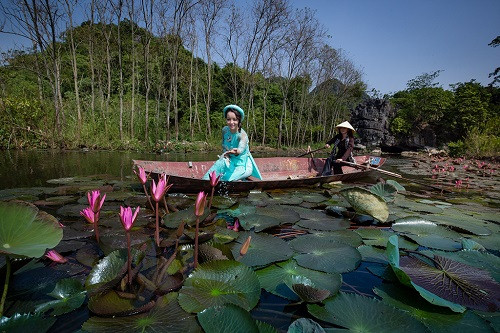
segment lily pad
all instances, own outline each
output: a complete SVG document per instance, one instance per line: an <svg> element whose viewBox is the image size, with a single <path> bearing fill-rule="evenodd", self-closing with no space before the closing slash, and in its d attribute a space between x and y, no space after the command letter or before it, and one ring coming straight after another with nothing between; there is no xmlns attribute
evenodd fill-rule
<svg viewBox="0 0 500 333"><path fill-rule="evenodd" d="M188 225L195 225L196 221L196 216L194 210L194 205L186 209L174 212L167 214L162 218L162 223L168 228L174 229L178 228L181 223L184 222ZM200 218L200 222L204 220L210 213L209 209L205 209L203 214Z"/></svg>
<svg viewBox="0 0 500 333"><path fill-rule="evenodd" d="M403 208L408 209L414 212L422 212L434 214L438 214L443 212L443 208L437 207L435 205L418 202L411 200L408 199L403 196L397 196L396 198L395 196L394 204L398 206Z"/></svg>
<svg viewBox="0 0 500 333"><path fill-rule="evenodd" d="M463 236L456 232L439 225L433 222L417 216L410 216L412 217L407 217L396 220L392 225L392 229L397 232L406 233L412 234L418 236L428 236L433 235L458 240Z"/></svg>
<svg viewBox="0 0 500 333"><path fill-rule="evenodd" d="M178 304L176 299L177 293L172 293L161 297L157 300L155 305L148 313L138 315L122 317L112 317L108 318L102 317L92 317L83 324L82 329L87 332L113 333L118 332L125 333L148 332L202 332L196 321L196 317L183 311Z"/></svg>
<svg viewBox="0 0 500 333"><path fill-rule="evenodd" d="M296 205L300 205L304 200L301 196L294 193L271 193L272 199L273 199L273 203L277 204Z"/></svg>
<svg viewBox="0 0 500 333"><path fill-rule="evenodd" d="M262 287L267 291L278 296L295 301L300 299L290 288L297 281L294 277L301 277L309 279L316 288L328 290L332 296L339 291L343 279L339 273L326 273L306 268L300 266L293 260L288 260L288 261L276 264L256 271L257 274Z"/></svg>
<svg viewBox="0 0 500 333"><path fill-rule="evenodd" d="M382 284L381 286L374 289L375 293L382 298L384 303L391 305L399 309L406 311L416 319L422 322L428 327L431 332L436 333L474 332L491 332L491 328L486 321L483 320L471 311L467 311L464 313L457 313L447 309L430 304L420 297L416 291L409 288L401 288L394 285Z"/></svg>
<svg viewBox="0 0 500 333"><path fill-rule="evenodd" d="M255 214L263 215L273 217L279 220L280 224L294 223L300 220L300 215L294 211L285 206L279 205L269 205L265 207L256 207Z"/></svg>
<svg viewBox="0 0 500 333"><path fill-rule="evenodd" d="M292 278L295 280L299 280L294 282L292 286L293 291L299 296L301 300L310 303L317 303L322 301L331 295L330 290L316 288L309 279L302 277L298 278Z"/></svg>
<svg viewBox="0 0 500 333"><path fill-rule="evenodd" d="M106 316L113 316L120 315L118 316L129 314L136 310L136 306L134 300L125 298L119 296L116 291L112 290L108 292L90 297L88 304L88 307L90 311L96 314Z"/></svg>
<svg viewBox="0 0 500 333"><path fill-rule="evenodd" d="M360 253L363 261L368 262L384 263L388 263L388 259L387 258L384 250L382 249L367 245L362 245L357 248L357 249Z"/></svg>
<svg viewBox="0 0 500 333"><path fill-rule="evenodd" d="M110 283L117 282L122 276L125 273L128 255L126 249L120 249L112 252L107 256L100 260L92 269L87 278L85 285L88 292L95 292L104 286ZM133 265L138 265L145 255L142 252L132 248L132 261Z"/></svg>
<svg viewBox="0 0 500 333"><path fill-rule="evenodd" d="M318 238L312 245L310 241L303 236L297 238L290 242L295 251L300 252L294 258L300 266L329 273L344 273L354 270L359 264L362 258L358 250L353 247L340 243L335 243L327 239Z"/></svg>
<svg viewBox="0 0 500 333"><path fill-rule="evenodd" d="M393 186L389 184L385 183L378 183L370 187L369 191L384 199L384 201L389 202L394 200L394 196L397 192L397 189Z"/></svg>
<svg viewBox="0 0 500 333"><path fill-rule="evenodd" d="M355 231L363 238L363 243L367 245L382 247L386 247L389 237L395 235L392 231L370 228L359 228ZM418 248L418 244L408 241L402 237L398 236L399 240L399 247L403 249L411 250L415 250Z"/></svg>
<svg viewBox="0 0 500 333"><path fill-rule="evenodd" d="M360 188L348 188L340 191L340 193L349 203L354 209L357 213L369 215L375 218L381 222L386 222L389 215L389 211L387 205L383 199L367 190Z"/></svg>
<svg viewBox="0 0 500 333"><path fill-rule="evenodd" d="M243 228L248 231L254 229L257 233L263 230L280 224L280 220L274 217L265 215L254 214L250 215L244 215L239 218L240 223Z"/></svg>
<svg viewBox="0 0 500 333"><path fill-rule="evenodd" d="M428 219L442 225L448 226L452 228L457 229L462 232L467 232L475 235L484 236L490 235L492 233L488 226L492 224L483 220L478 219L460 212L454 212L450 210L445 213L448 215L439 215L435 214L426 216Z"/></svg>
<svg viewBox="0 0 500 333"><path fill-rule="evenodd" d="M240 232L239 237L233 245L231 249L234 258L240 258L240 250L243 243L247 240L248 236L252 237L248 251L239 261L249 266L264 266L274 262L282 261L292 258L293 252L288 243L281 239L267 234L259 234L248 232Z"/></svg>
<svg viewBox="0 0 500 333"><path fill-rule="evenodd" d="M356 294L350 294L341 292L334 297L325 301L323 306L313 304L309 304L307 308L310 313L317 318L324 321L347 328L351 331L356 332L425 332L426 328L423 324L416 320L406 313L383 303L375 298L366 297Z"/></svg>
<svg viewBox="0 0 500 333"><path fill-rule="evenodd" d="M353 247L357 247L362 244L362 238L353 230L338 230L340 231L326 232L317 232L310 234L303 235L296 238L297 240L292 241L292 244L296 244L300 243L305 244L309 243L314 244L318 240L322 241L326 241L337 244L341 244L348 245Z"/></svg>
<svg viewBox="0 0 500 333"><path fill-rule="evenodd" d="M324 333L325 331L318 323L311 319L307 318L300 318L291 323L287 331L287 333Z"/></svg>
<svg viewBox="0 0 500 333"><path fill-rule="evenodd" d="M55 247L61 240L63 236L63 232L56 218L51 215L39 210L34 206L21 204L9 203L0 202L0 253L2 253L32 257L40 257L45 253L46 249Z"/></svg>
<svg viewBox="0 0 500 333"><path fill-rule="evenodd" d="M408 256L400 258L400 268L409 276L413 283L448 301L466 306L473 309L492 312L498 311L500 304L500 285L492 279L488 272L447 258L435 255L433 265L413 257Z"/></svg>
<svg viewBox="0 0 500 333"><path fill-rule="evenodd" d="M188 312L197 313L213 306L228 304L234 304L239 306L248 311L250 310L258 303L260 295L260 284L257 276L254 271L244 264L235 261L227 260L221 260L217 261L213 261L200 265L186 280L178 296L179 303L184 310Z"/></svg>
<svg viewBox="0 0 500 333"><path fill-rule="evenodd" d="M248 332L259 333L258 327L255 321L252 317L249 312L233 304L224 305L211 307L200 312L199 312L197 316L200 323L206 333L244 333Z"/></svg>
<svg viewBox="0 0 500 333"><path fill-rule="evenodd" d="M0 332L38 332L42 333L47 332L50 328L55 322L56 318L52 317L47 318L43 317L39 314L14 314L11 318L5 317L0 318Z"/></svg>
<svg viewBox="0 0 500 333"><path fill-rule="evenodd" d="M54 290L49 295L57 299L57 300L46 302L48 303L41 304L36 307L36 312L45 312L49 310L53 310L50 314L55 316L70 312L80 307L86 299L86 293L82 285L78 280L72 279L63 279L58 281Z"/></svg>

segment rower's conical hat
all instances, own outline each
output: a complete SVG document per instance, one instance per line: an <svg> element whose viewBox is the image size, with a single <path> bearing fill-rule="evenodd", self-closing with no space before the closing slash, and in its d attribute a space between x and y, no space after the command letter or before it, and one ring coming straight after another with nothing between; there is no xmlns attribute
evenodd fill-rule
<svg viewBox="0 0 500 333"><path fill-rule="evenodd" d="M342 127L345 128L350 129L354 132L356 132L356 131L348 121L345 121L341 123L336 126L336 128Z"/></svg>

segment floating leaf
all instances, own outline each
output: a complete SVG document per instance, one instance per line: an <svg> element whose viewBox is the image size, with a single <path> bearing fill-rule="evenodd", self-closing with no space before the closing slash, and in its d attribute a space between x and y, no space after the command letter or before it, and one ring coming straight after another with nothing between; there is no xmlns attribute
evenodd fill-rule
<svg viewBox="0 0 500 333"><path fill-rule="evenodd" d="M383 247L386 247L388 238L396 234L388 230L384 230L371 228L359 228L355 231L363 238L363 242L367 245ZM404 249L411 250L415 250L418 248L417 244L408 241L402 237L398 236L399 240L399 247Z"/></svg>
<svg viewBox="0 0 500 333"><path fill-rule="evenodd" d="M95 292L103 286L109 283L117 282L122 276L125 273L128 255L126 249L121 249L112 252L93 267L87 278L85 285L88 292ZM145 254L135 249L132 249L132 264L137 265L141 261Z"/></svg>
<svg viewBox="0 0 500 333"><path fill-rule="evenodd" d="M383 284L373 290L375 293L382 298L384 303L391 305L399 309L406 311L416 319L424 323L432 333L479 332L491 332L491 328L486 321L483 320L471 311L467 311L464 313L457 313L442 307L435 306L421 298L416 291L409 288L401 288L395 285Z"/></svg>
<svg viewBox="0 0 500 333"><path fill-rule="evenodd" d="M410 278L405 271L401 269L400 264L401 259L400 258L398 244L398 239L396 235L390 237L388 243L387 242L386 254L389 260L390 265L395 274L400 282L407 286L411 286L417 290L421 296L431 303L440 306L449 307L452 311L457 312L464 312L466 308L458 304L449 301L442 298L419 286L412 282Z"/></svg>
<svg viewBox="0 0 500 333"><path fill-rule="evenodd" d="M196 317L183 311L178 304L176 299L177 293L172 293L159 298L156 302L156 305L148 313L132 316L103 318L105 317L92 317L83 324L82 329L87 332L112 333L118 332L123 333L150 332L202 332L196 321Z"/></svg>
<svg viewBox="0 0 500 333"><path fill-rule="evenodd" d="M184 310L188 312L200 312L212 306L227 304L234 304L243 308L248 311L254 307L259 300L260 294L260 286L258 278L254 271L245 265L236 261L224 260L213 261L200 265L186 280L179 294L179 303Z"/></svg>
<svg viewBox="0 0 500 333"><path fill-rule="evenodd" d="M78 280L72 279L63 279L58 281L54 290L49 295L57 299L56 300L41 304L36 307L36 312L45 312L49 310L53 310L51 314L55 316L70 312L80 307L86 299L86 293L82 285Z"/></svg>
<svg viewBox="0 0 500 333"><path fill-rule="evenodd" d="M397 192L397 189L393 186L389 184L383 183L378 183L370 187L369 191L384 199L384 201L389 202L394 200L394 196Z"/></svg>
<svg viewBox="0 0 500 333"><path fill-rule="evenodd" d="M386 184L388 184L394 187L399 192L406 191L405 187L401 185L401 184L394 180L390 179L388 179L387 181L386 179Z"/></svg>
<svg viewBox="0 0 500 333"><path fill-rule="evenodd" d="M426 236L433 235L452 239L457 240L463 237L458 233L448 229L433 222L422 218L417 216L411 216L396 220L391 226L393 230L399 232L412 234L418 236Z"/></svg>
<svg viewBox="0 0 500 333"><path fill-rule="evenodd" d="M310 280L311 282L316 288L328 290L332 295L337 293L340 288L343 279L339 273L326 273L306 268L300 266L293 260L288 260L288 261L276 264L256 271L257 274L262 287L267 291L276 295L295 301L299 299L295 293L293 293L289 286L290 286L295 282L294 277L304 277Z"/></svg>
<svg viewBox="0 0 500 333"><path fill-rule="evenodd" d="M255 321L252 317L249 312L233 304L228 304L226 305L216 306L208 308L198 313L197 316L200 323L206 333L234 333L239 332L243 333L250 332L259 333L258 327Z"/></svg>
<svg viewBox="0 0 500 333"><path fill-rule="evenodd" d="M264 266L274 262L287 260L292 257L293 252L287 242L279 238L264 234L258 234L250 232L240 232L238 238L231 248L234 258L238 258L240 255L240 250L243 243L247 240L248 236L252 237L248 251L239 261L249 266Z"/></svg>
<svg viewBox="0 0 500 333"><path fill-rule="evenodd" d="M275 218L279 220L280 224L290 223L294 223L300 220L300 215L296 212L290 209L289 207L280 205L270 205L266 207L256 207L255 214L270 216Z"/></svg>
<svg viewBox="0 0 500 333"><path fill-rule="evenodd" d="M52 317L47 318L43 317L39 314L14 314L11 318L5 317L0 318L0 332L37 332L43 333L48 331L51 326L56 322L56 318Z"/></svg>
<svg viewBox="0 0 500 333"><path fill-rule="evenodd" d="M481 220L465 214L459 211L456 212L449 210L446 215L439 215L435 214L427 216L428 219L437 223L457 229L462 232L470 233L475 235L484 236L490 235L492 233L488 226L493 226L492 223Z"/></svg>
<svg viewBox="0 0 500 333"><path fill-rule="evenodd" d="M396 198L395 196L394 204L400 207L408 209L415 212L436 213L442 213L444 209L434 206L436 205L431 205L418 202L411 200L408 199L403 196L397 196Z"/></svg>
<svg viewBox="0 0 500 333"><path fill-rule="evenodd" d="M474 309L493 312L498 310L500 303L500 284L496 283L486 271L443 257L434 255L434 266L416 258L407 256L400 259L400 267L410 278L413 283L448 301L462 305Z"/></svg>
<svg viewBox="0 0 500 333"><path fill-rule="evenodd" d="M133 312L136 308L134 300L121 297L113 290L106 293L90 297L88 304L89 310L94 313L100 315L109 316L122 315L127 314Z"/></svg>
<svg viewBox="0 0 500 333"><path fill-rule="evenodd" d="M340 191L340 193L349 203L354 209L357 213L369 215L377 219L381 222L386 222L389 215L389 211L387 205L383 199L376 195L362 188L348 188Z"/></svg>
<svg viewBox="0 0 500 333"><path fill-rule="evenodd" d="M426 329L424 325L404 312L387 305L376 299L362 296L355 294L349 294L341 292L335 296L325 301L323 306L312 304L307 305L309 313L321 320L347 328L353 332L425 332Z"/></svg>
<svg viewBox="0 0 500 333"><path fill-rule="evenodd" d="M312 245L308 239L303 236L297 238L290 242L292 246L299 254L295 255L294 258L300 266L329 273L344 273L354 270L359 264L361 260L361 255L354 247L348 246L342 243L338 243L332 242L327 239L318 238Z"/></svg>
<svg viewBox="0 0 500 333"><path fill-rule="evenodd" d="M184 222L188 225L194 225L196 222L196 216L194 210L194 205L186 209L175 212L170 213L165 215L162 219L162 223L168 228L177 229L182 222ZM204 214L200 217L200 221L203 221L210 213L209 209L204 210Z"/></svg>
<svg viewBox="0 0 500 333"><path fill-rule="evenodd" d="M293 291L304 301L310 303L315 303L320 302L330 296L330 291L325 289L319 289L314 287L314 286L302 283L294 283L292 286ZM310 284L310 281L305 282Z"/></svg>
<svg viewBox="0 0 500 333"><path fill-rule="evenodd" d="M357 248L357 249L360 253L362 257L362 260L366 262L387 263L388 261L384 250L379 248L374 248L376 247L366 245L362 245Z"/></svg>
<svg viewBox="0 0 500 333"><path fill-rule="evenodd" d="M249 215L240 216L239 220L241 225L244 229L248 231L253 228L256 232L259 232L270 227L279 225L281 221L271 216L257 214L253 214Z"/></svg>
<svg viewBox="0 0 500 333"><path fill-rule="evenodd" d="M325 331L320 325L311 319L307 318L300 318L291 323L287 331L287 333L324 333Z"/></svg>
<svg viewBox="0 0 500 333"><path fill-rule="evenodd" d="M56 218L51 215L39 210L34 206L15 203L10 203L0 202L0 253L4 253L32 257L40 257L45 253L46 249L55 247L61 240L63 236L63 232Z"/></svg>

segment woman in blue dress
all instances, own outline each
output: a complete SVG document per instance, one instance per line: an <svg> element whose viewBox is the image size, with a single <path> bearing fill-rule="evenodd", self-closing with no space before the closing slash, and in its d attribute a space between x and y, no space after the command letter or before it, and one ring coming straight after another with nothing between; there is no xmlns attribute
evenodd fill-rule
<svg viewBox="0 0 500 333"><path fill-rule="evenodd" d="M223 110L227 125L222 130L222 147L223 153L219 158L203 177L203 179L209 179L209 174L214 170L217 175L221 175L221 180L226 181L230 181L243 180L250 176L260 179L262 179L261 175L249 150L248 137L247 133L241 128L241 124L244 118L244 111L238 105L227 105Z"/></svg>

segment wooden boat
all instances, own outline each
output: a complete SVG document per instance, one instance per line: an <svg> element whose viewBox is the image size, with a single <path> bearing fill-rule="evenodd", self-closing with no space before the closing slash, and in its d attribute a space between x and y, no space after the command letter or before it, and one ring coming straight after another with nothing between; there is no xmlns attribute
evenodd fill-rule
<svg viewBox="0 0 500 333"><path fill-rule="evenodd" d="M339 174L327 176L318 176L325 163L325 158L297 157L271 157L269 158L254 158L263 179L249 179L242 181L220 182L217 188L230 193L244 192L254 190L262 190L303 187L336 181L350 181L360 178L373 170L346 166L342 166L343 174ZM154 177L165 173L169 179L168 183L173 185L169 192L195 193L201 191L211 191L210 181L200 179L212 165L215 161L185 162L151 161L134 160L134 165L143 168ZM373 169L382 166L386 158L366 156L355 156L356 164L368 163Z"/></svg>

